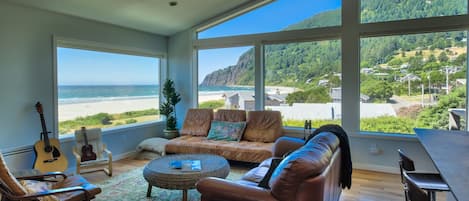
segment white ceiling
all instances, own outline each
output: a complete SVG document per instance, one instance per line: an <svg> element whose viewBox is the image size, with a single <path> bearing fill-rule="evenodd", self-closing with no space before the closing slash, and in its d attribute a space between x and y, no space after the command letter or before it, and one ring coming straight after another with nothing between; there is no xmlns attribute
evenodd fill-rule
<svg viewBox="0 0 469 201"><path fill-rule="evenodd" d="M50 11L97 21L162 35L171 35L194 26L220 14L235 8L249 2L251 0L10 0L10 2L19 4L30 7L38 8ZM169 1L176 1L179 3L175 6L169 6Z"/></svg>

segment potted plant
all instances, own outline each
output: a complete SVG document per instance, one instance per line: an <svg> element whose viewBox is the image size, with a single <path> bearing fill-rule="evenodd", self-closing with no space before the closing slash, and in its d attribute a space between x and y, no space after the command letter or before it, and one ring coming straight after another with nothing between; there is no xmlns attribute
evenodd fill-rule
<svg viewBox="0 0 469 201"><path fill-rule="evenodd" d="M164 130L164 134L166 138L172 138L177 137L178 133L178 131L176 127L176 116L175 105L181 100L180 95L180 94L176 92L173 81L168 79L164 82L162 94L164 99L164 102L160 104L160 109L159 107L160 114L165 116L166 118L166 127Z"/></svg>

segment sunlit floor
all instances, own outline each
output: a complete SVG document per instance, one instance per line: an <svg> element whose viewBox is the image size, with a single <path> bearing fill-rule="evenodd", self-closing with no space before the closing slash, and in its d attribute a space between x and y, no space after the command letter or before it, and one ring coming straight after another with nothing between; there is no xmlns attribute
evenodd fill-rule
<svg viewBox="0 0 469 201"><path fill-rule="evenodd" d="M352 176L352 188L349 190L343 190L341 198L341 201L404 201L402 186L400 182L400 176L397 174L393 174L354 169ZM113 162L113 175L116 176L131 170L135 168L143 166L148 163L148 160L126 159ZM93 183L98 182L109 178L102 172L95 172L83 174L83 176ZM446 197L445 193L439 192L437 195L437 201L445 201Z"/></svg>

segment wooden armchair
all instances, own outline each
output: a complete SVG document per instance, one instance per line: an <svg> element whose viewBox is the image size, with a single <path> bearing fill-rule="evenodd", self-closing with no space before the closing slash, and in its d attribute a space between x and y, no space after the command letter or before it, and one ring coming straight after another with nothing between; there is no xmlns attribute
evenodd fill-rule
<svg viewBox="0 0 469 201"><path fill-rule="evenodd" d="M0 187L1 201L32 200L36 201L40 200L47 201L88 201L92 199L101 192L100 188L90 183L81 176L67 176L58 172L32 176L15 178L7 167L2 154L0 152Z"/></svg>
<svg viewBox="0 0 469 201"><path fill-rule="evenodd" d="M112 155L111 151L109 151L104 143L102 143L102 136L100 128L95 128L91 129L86 129L85 133L86 133L88 144L92 146L92 150L96 155L96 160L82 161L82 147L86 144L84 135L82 130L76 130L75 135L76 145L73 150L73 153L76 159L76 172L77 174L89 172L99 170L103 170L108 176L112 176ZM99 165L106 165L107 163L107 168L97 169L95 168L90 171L90 169ZM88 169L88 171L82 172L82 168Z"/></svg>

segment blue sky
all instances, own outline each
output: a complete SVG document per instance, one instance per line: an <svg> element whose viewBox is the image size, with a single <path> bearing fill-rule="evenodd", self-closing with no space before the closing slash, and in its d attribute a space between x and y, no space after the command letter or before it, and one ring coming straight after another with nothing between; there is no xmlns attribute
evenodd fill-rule
<svg viewBox="0 0 469 201"><path fill-rule="evenodd" d="M158 68L159 63L158 59L154 58L99 52L66 48L58 48L58 85L84 85L143 84L158 83ZM278 0L265 6L211 28L200 33L198 37L205 38L244 34L262 33L278 31L283 29L289 25L297 23L320 12L340 8L341 0ZM214 71L231 65L235 65L240 55L251 47L238 47L234 48L229 48L199 51L199 84L205 75Z"/></svg>
<svg viewBox="0 0 469 201"><path fill-rule="evenodd" d="M159 82L159 72L158 68L159 64L159 59L157 58L137 56L122 54L118 54L85 50L66 48L58 48L57 55L58 53L58 85L121 85L144 84L153 84Z"/></svg>

